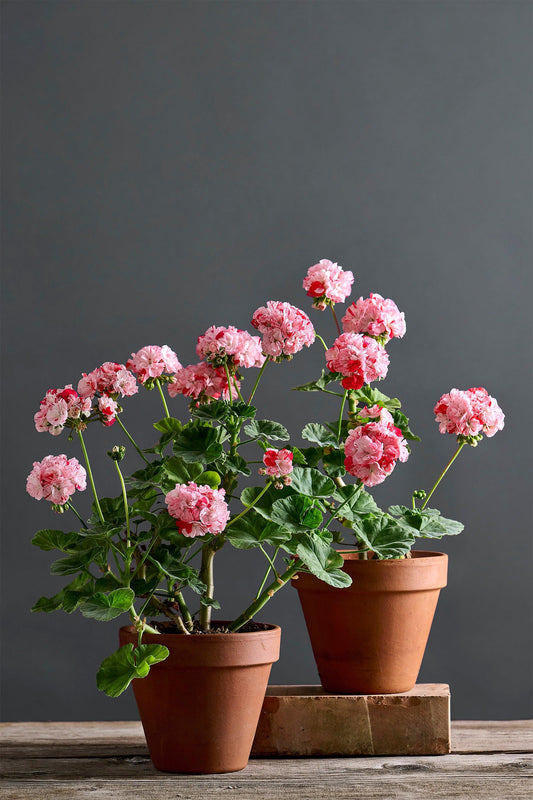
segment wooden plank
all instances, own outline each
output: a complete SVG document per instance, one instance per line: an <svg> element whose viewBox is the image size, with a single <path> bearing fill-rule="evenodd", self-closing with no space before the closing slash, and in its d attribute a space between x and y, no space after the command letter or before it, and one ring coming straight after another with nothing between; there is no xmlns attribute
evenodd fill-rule
<svg viewBox="0 0 533 800"><path fill-rule="evenodd" d="M376 695L346 695L326 693L321 686L270 686L267 690L252 750L252 756L272 757L390 755L438 755L450 752L450 692L447 684L419 684L408 692Z"/></svg>
<svg viewBox="0 0 533 800"><path fill-rule="evenodd" d="M147 749L141 723L137 721L100 722L18 722L0 723L0 753L6 757L26 756L69 757L80 755L87 757L98 756L120 757L125 756L147 756ZM533 752L533 720L517 720L513 721L452 721L452 753L485 753L495 752L508 753Z"/></svg>

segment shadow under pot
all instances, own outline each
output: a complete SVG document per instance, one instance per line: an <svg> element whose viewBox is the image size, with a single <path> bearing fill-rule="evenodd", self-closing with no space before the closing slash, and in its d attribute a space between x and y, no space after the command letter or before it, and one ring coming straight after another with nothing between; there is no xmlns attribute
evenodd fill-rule
<svg viewBox="0 0 533 800"><path fill-rule="evenodd" d="M213 633L196 635L170 634L143 634L143 642L165 645L171 653L166 660L152 666L147 677L133 680L132 685L152 761L157 769L168 772L202 774L240 771L247 765L272 665L279 658L280 630L279 626L269 625L266 630L243 633ZM133 626L120 628L120 644L137 643L137 634Z"/></svg>
<svg viewBox="0 0 533 800"><path fill-rule="evenodd" d="M327 692L350 694L385 694L409 691L416 683L441 588L446 587L448 556L442 553L426 551L411 551L411 558L392 560L359 560L356 554L340 552L344 559L343 570L352 577L352 586L342 589L331 587L308 573L300 573L292 583L298 592L322 686Z"/></svg>

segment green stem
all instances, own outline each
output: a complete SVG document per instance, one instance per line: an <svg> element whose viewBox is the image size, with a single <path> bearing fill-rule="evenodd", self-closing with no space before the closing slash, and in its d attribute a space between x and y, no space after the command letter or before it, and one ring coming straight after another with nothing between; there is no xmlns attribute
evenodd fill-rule
<svg viewBox="0 0 533 800"><path fill-rule="evenodd" d="M343 398L341 405L338 423L337 442L340 443L341 434L342 428L342 423L345 404L350 390L345 390Z"/></svg>
<svg viewBox="0 0 533 800"><path fill-rule="evenodd" d="M275 560L277 555L280 548L277 546L273 556L271 560L267 554L262 547L260 548L263 553L266 557L269 563L269 565L259 588L256 594L255 600L257 600L264 588L266 582L271 571L274 570L274 573L277 574L274 565Z"/></svg>
<svg viewBox="0 0 533 800"><path fill-rule="evenodd" d="M422 510L426 507L429 500L439 484L455 460L458 456L465 444L463 441L457 448L455 452L439 476L428 495L426 497L421 509Z"/></svg>
<svg viewBox="0 0 533 800"><path fill-rule="evenodd" d="M83 437L81 430L78 430L78 433L84 457L91 486L99 518L101 523L105 525L105 522L99 501L89 460Z"/></svg>
<svg viewBox="0 0 533 800"><path fill-rule="evenodd" d="M244 510L235 517L230 520L226 526L226 530L255 506L259 500L266 492L270 488L271 484L269 481L267 484L259 494L252 504L250 506L246 506Z"/></svg>
<svg viewBox="0 0 533 800"><path fill-rule="evenodd" d="M233 384L236 392L241 402L245 403L244 397L243 396L240 391L237 380L235 374L233 377Z"/></svg>
<svg viewBox="0 0 533 800"><path fill-rule="evenodd" d="M266 367L270 359L266 356L264 363L260 369L255 382L247 404L250 405L257 389L261 378Z"/></svg>
<svg viewBox="0 0 533 800"><path fill-rule="evenodd" d="M328 350L328 347L325 342L323 338L315 331L315 335L317 339L321 342L323 346L326 351Z"/></svg>
<svg viewBox="0 0 533 800"><path fill-rule="evenodd" d="M127 537L127 547L129 550L130 544L131 534L130 530L129 511L128 505L127 494L125 485L123 477L120 469L118 461L115 460L114 462L119 478L121 484L123 501L126 521Z"/></svg>
<svg viewBox="0 0 533 800"><path fill-rule="evenodd" d="M337 317L335 310L333 305L329 305L333 315L333 317L338 331L339 337L342 333Z"/></svg>
<svg viewBox="0 0 533 800"><path fill-rule="evenodd" d="M298 558L281 576L277 576L275 580L267 587L237 619L228 626L230 632L236 632L258 612L270 600L272 596L290 581L302 566L302 562Z"/></svg>
<svg viewBox="0 0 533 800"><path fill-rule="evenodd" d="M158 388L165 411L167 419L168 418L170 418L170 415L168 407L166 401L159 378L155 378L155 382Z"/></svg>
<svg viewBox="0 0 533 800"><path fill-rule="evenodd" d="M65 502L65 507L68 508L73 511L84 527L85 529L89 528L83 519L74 507L72 503L68 500L66 504Z"/></svg>
<svg viewBox="0 0 533 800"><path fill-rule="evenodd" d="M139 454L142 457L146 464L150 463L148 459L147 459L142 451L128 431L122 422L118 414L117 414L115 418L124 432Z"/></svg>
<svg viewBox="0 0 533 800"><path fill-rule="evenodd" d="M158 630L147 624L142 622L132 603L129 610L130 617L135 626L139 633L139 644L142 637L142 633L146 631L146 632L159 635L160 633ZM147 603L143 607L142 612Z"/></svg>
<svg viewBox="0 0 533 800"><path fill-rule="evenodd" d="M213 599L214 589L213 563L215 552L207 544L202 551L202 560L199 579L207 586L204 594L208 599ZM202 632L209 631L211 619L211 606L206 606L202 605L199 614L199 621Z"/></svg>
<svg viewBox="0 0 533 800"><path fill-rule="evenodd" d="M182 615L185 626L189 632L193 630L193 620L187 605L184 599L183 595L181 590L174 595L179 607L180 611Z"/></svg>

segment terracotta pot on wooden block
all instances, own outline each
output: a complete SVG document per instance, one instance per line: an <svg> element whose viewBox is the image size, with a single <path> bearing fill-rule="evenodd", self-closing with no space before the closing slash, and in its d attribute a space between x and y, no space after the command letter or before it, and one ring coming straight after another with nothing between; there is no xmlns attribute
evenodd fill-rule
<svg viewBox="0 0 533 800"><path fill-rule="evenodd" d="M167 634L143 634L143 643L163 644L171 651L168 659L151 667L149 675L132 683L151 758L155 767L161 771L200 774L231 772L243 769L248 761L272 665L279 658L280 628L273 625L267 630L247 633L191 635ZM137 643L137 635L132 625L120 629L120 644Z"/></svg>
<svg viewBox="0 0 533 800"><path fill-rule="evenodd" d="M323 688L333 693L373 694L405 692L413 689L418 675L440 591L447 583L447 554L427 551L412 551L410 559L392 560L359 560L355 554L344 553L344 569L352 578L352 586L340 589L334 588L309 574L300 574L292 584L297 588Z"/></svg>

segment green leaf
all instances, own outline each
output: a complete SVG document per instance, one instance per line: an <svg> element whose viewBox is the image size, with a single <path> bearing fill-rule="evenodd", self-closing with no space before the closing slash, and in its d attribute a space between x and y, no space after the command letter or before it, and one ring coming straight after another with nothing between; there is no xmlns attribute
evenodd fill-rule
<svg viewBox="0 0 533 800"><path fill-rule="evenodd" d="M126 689L134 678L146 677L152 665L166 659L169 654L169 649L162 645L152 644L142 644L137 648L131 643L122 647L103 661L97 673L97 688L112 697L117 697Z"/></svg>
<svg viewBox="0 0 533 800"><path fill-rule="evenodd" d="M397 409L401 407L401 403L399 399L395 398L391 398L378 390L367 385L364 385L361 389L357 390L352 395L359 401L370 407L376 404L389 410Z"/></svg>
<svg viewBox="0 0 533 800"><path fill-rule="evenodd" d="M220 422L225 420L229 417L230 409L229 405L226 401L220 400L214 400L211 402L203 404L191 410L191 415L201 419L218 421Z"/></svg>
<svg viewBox="0 0 533 800"><path fill-rule="evenodd" d="M340 588L351 585L352 581L349 575L338 568L342 561L342 557L324 540L317 535L307 534L301 537L296 549L296 553L311 573L323 581L335 587Z"/></svg>
<svg viewBox="0 0 533 800"><path fill-rule="evenodd" d="M132 476L125 477L125 482L134 490L148 489L152 491L154 483L159 486L163 473L162 461L154 461L146 467L133 473Z"/></svg>
<svg viewBox="0 0 533 800"><path fill-rule="evenodd" d="M227 529L226 537L235 548L242 549L250 549L265 544L276 547L287 541L290 537L289 532L279 525L273 522L266 520L252 509Z"/></svg>
<svg viewBox="0 0 533 800"><path fill-rule="evenodd" d="M291 475L291 487L298 493L311 497L324 497L329 496L335 491L336 487L335 483L329 478L316 469L306 468L307 469L295 467Z"/></svg>
<svg viewBox="0 0 533 800"><path fill-rule="evenodd" d="M381 514L380 510L371 495L369 494L360 486L347 485L343 487L338 487L335 492L334 499L339 503L338 512L340 516L354 523L358 523L363 519L370 515Z"/></svg>
<svg viewBox="0 0 533 800"><path fill-rule="evenodd" d="M325 427L325 426L318 423L309 423L304 426L301 435L305 439L323 446L331 446L335 447L337 444L336 436Z"/></svg>
<svg viewBox="0 0 533 800"><path fill-rule="evenodd" d="M176 436L173 447L174 453L187 462L200 462L204 464L210 463L218 459L224 450L218 439L218 434L217 430L198 423L192 423L183 427L182 431Z"/></svg>
<svg viewBox="0 0 533 800"><path fill-rule="evenodd" d="M232 415L239 420L254 419L257 409L255 407L239 401L234 401L230 407Z"/></svg>
<svg viewBox="0 0 533 800"><path fill-rule="evenodd" d="M309 466L305 457L302 451L296 447L291 448L293 455L293 466L301 466L305 467Z"/></svg>
<svg viewBox="0 0 533 800"><path fill-rule="evenodd" d="M323 516L311 498L299 495L294 495L289 497L275 501L272 507L272 520L292 531L297 532L304 532L318 528L322 522Z"/></svg>
<svg viewBox="0 0 533 800"><path fill-rule="evenodd" d="M129 588L120 588L111 592L107 595L99 592L90 597L82 604L80 609L82 614L87 617L96 619L100 621L109 621L119 616L124 612L129 610L133 602L135 596L133 590Z"/></svg>
<svg viewBox="0 0 533 800"><path fill-rule="evenodd" d="M286 428L282 425L276 422L268 420L254 420L244 427L244 429L246 434L253 438L263 437L269 440L289 441L290 436Z"/></svg>
<svg viewBox="0 0 533 800"><path fill-rule="evenodd" d="M316 467L320 462L323 457L324 453L324 447L308 447L306 448L302 448L301 452L306 460L307 466L312 467Z"/></svg>
<svg viewBox="0 0 533 800"><path fill-rule="evenodd" d="M257 499L265 487L248 487L243 490L240 496L242 504L246 507L252 506L256 512L267 519L271 519L272 508L275 501L294 495L295 493L291 486L284 486L280 489L277 489L271 485L269 489L258 499Z"/></svg>
<svg viewBox="0 0 533 800"><path fill-rule="evenodd" d="M172 438L179 433L182 429L182 423L178 419L170 417L166 417L153 424L153 426L155 429Z"/></svg>
<svg viewBox="0 0 533 800"><path fill-rule="evenodd" d="M389 508L389 513L398 518L401 523L412 529L415 535L424 538L441 538L445 535L456 535L460 533L464 530L464 525L460 522L442 517L437 509L411 509L405 506L400 506L396 505Z"/></svg>
<svg viewBox="0 0 533 800"><path fill-rule="evenodd" d="M49 613L59 609L63 609L67 613L74 611L82 600L93 592L93 579L89 578L85 575L80 575L67 585L58 593L51 598L41 597L32 608L32 612L42 612Z"/></svg>
<svg viewBox="0 0 533 800"><path fill-rule="evenodd" d="M240 473L246 476L250 476L251 471L247 464L246 460L241 456L237 454L231 455L233 456L228 455L225 460L225 465L228 466L231 471L234 472Z"/></svg>
<svg viewBox="0 0 533 800"><path fill-rule="evenodd" d="M420 441L420 438L411 431L409 425L409 420L399 409L395 409L391 411L393 418L395 426L401 430L403 435L406 440Z"/></svg>
<svg viewBox="0 0 533 800"><path fill-rule="evenodd" d="M321 376L318 380L314 381L296 387L292 390L309 392L316 391L323 391L329 383L342 380L344 376L340 373L330 372L323 370Z"/></svg>
<svg viewBox="0 0 533 800"><path fill-rule="evenodd" d="M63 593L62 591L51 597L47 597L43 596L38 599L31 609L32 612L40 612L49 613L62 608Z"/></svg>
<svg viewBox="0 0 533 800"><path fill-rule="evenodd" d="M188 463L182 458L178 456L163 459L162 466L162 470L163 474L167 480L173 487L177 484L185 484L196 480L204 471L203 465L199 462L194 462Z"/></svg>
<svg viewBox="0 0 533 800"><path fill-rule="evenodd" d="M82 571L87 570L97 554L99 549L94 548L82 553L77 553L63 559L60 559L52 563L50 571L55 575L67 575L76 573Z"/></svg>
<svg viewBox="0 0 533 800"><path fill-rule="evenodd" d="M325 453L323 456L323 464L325 472L332 478L345 476L346 470L344 466L344 452L340 450L333 450L329 453Z"/></svg>
<svg viewBox="0 0 533 800"><path fill-rule="evenodd" d="M200 604L205 607L210 607L214 609L220 609L221 607L219 601L203 596L200 599Z"/></svg>
<svg viewBox="0 0 533 800"><path fill-rule="evenodd" d="M361 521L357 529L357 538L381 559L392 559L401 557L410 551L412 545L416 540L411 528L401 524L386 513L379 516L366 518Z"/></svg>
<svg viewBox="0 0 533 800"><path fill-rule="evenodd" d="M70 547L78 541L78 533L74 532L65 533L59 530L44 529L37 532L34 536L31 541L34 545L45 551L49 551L57 549L63 552L68 552Z"/></svg>

